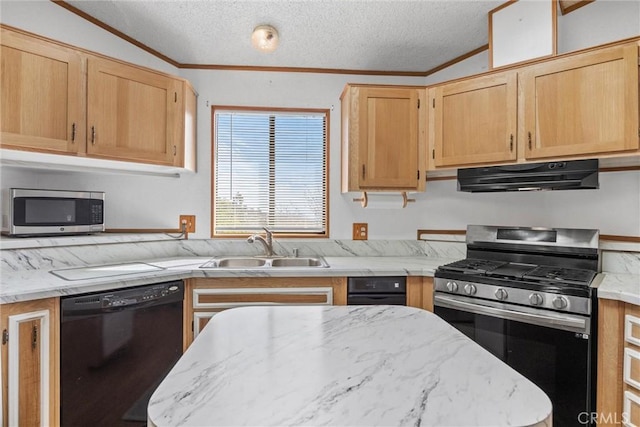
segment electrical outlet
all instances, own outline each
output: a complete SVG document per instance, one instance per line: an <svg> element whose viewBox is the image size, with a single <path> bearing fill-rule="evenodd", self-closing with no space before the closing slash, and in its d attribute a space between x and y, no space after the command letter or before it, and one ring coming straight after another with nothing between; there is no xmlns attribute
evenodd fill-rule
<svg viewBox="0 0 640 427"><path fill-rule="evenodd" d="M189 233L195 233L196 229L195 227L196 225L196 216L194 215L180 215L180 222L179 229L182 230L182 224L185 223L186 225L186 232Z"/></svg>
<svg viewBox="0 0 640 427"><path fill-rule="evenodd" d="M368 238L368 223L353 223L353 240L367 240Z"/></svg>

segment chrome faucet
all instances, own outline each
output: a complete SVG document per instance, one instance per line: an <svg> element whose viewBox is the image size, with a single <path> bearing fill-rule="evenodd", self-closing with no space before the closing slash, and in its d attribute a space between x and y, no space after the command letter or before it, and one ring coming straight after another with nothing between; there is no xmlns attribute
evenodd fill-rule
<svg viewBox="0 0 640 427"><path fill-rule="evenodd" d="M268 229L265 226L264 229L266 233L266 238L258 234L251 235L246 242L253 243L258 240L264 247L266 254L266 256L270 257L275 255L273 248L273 233Z"/></svg>

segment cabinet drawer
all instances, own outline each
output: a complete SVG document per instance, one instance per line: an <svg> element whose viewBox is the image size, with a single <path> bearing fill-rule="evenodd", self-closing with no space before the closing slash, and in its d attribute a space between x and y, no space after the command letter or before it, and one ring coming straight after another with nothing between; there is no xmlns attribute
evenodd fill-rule
<svg viewBox="0 0 640 427"><path fill-rule="evenodd" d="M292 304L309 305L329 305L333 304L333 287L292 287L290 288L252 288L230 289L194 289L193 294L193 309L227 308L256 305Z"/></svg>
<svg viewBox="0 0 640 427"><path fill-rule="evenodd" d="M628 427L640 427L640 396L636 394L629 391L624 392L623 415L623 424Z"/></svg>
<svg viewBox="0 0 640 427"><path fill-rule="evenodd" d="M625 315L625 326L624 330L625 340L629 343L640 346L640 318L632 315Z"/></svg>
<svg viewBox="0 0 640 427"><path fill-rule="evenodd" d="M640 393L640 352L637 351L630 348L625 348L624 353L623 376L625 382L630 385L636 388Z"/></svg>

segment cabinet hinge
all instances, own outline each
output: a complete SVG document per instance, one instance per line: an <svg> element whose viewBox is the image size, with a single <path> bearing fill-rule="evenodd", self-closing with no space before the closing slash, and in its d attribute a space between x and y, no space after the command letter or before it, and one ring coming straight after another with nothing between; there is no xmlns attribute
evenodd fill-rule
<svg viewBox="0 0 640 427"><path fill-rule="evenodd" d="M435 159L435 149L433 149L432 152L432 159Z"/></svg>
<svg viewBox="0 0 640 427"><path fill-rule="evenodd" d="M4 345L8 343L9 339L9 334L7 329L4 329L2 333L2 344Z"/></svg>
<svg viewBox="0 0 640 427"><path fill-rule="evenodd" d="M418 170L417 173L417 179L419 182L420 178L420 170Z"/></svg>
<svg viewBox="0 0 640 427"><path fill-rule="evenodd" d="M191 321L191 330L193 333L194 329L194 321Z"/></svg>

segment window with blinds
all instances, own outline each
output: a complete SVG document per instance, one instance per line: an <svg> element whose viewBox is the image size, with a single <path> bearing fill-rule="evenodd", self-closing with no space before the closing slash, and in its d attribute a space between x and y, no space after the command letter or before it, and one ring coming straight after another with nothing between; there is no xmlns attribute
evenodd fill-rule
<svg viewBox="0 0 640 427"><path fill-rule="evenodd" d="M328 110L267 111L224 107L224 109L213 109L214 130L213 135L214 172L212 185L214 190L213 211L213 236L249 234L259 232L265 227L278 234L327 236L327 144Z"/></svg>

